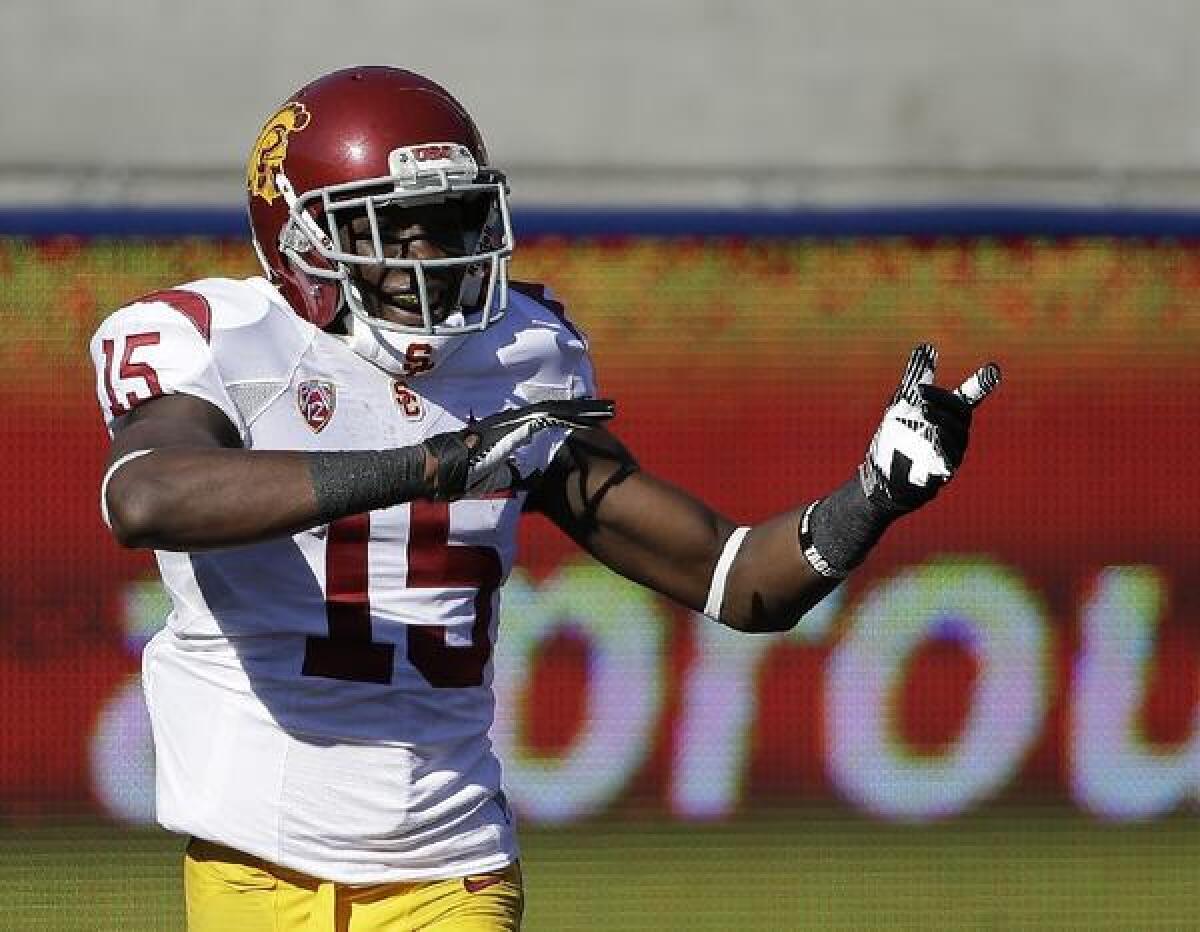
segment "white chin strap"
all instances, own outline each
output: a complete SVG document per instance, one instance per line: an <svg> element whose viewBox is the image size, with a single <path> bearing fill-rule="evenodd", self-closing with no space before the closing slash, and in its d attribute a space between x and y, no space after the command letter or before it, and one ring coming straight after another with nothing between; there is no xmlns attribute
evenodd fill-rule
<svg viewBox="0 0 1200 932"><path fill-rule="evenodd" d="M416 334L389 330L374 326L358 314L351 312L346 315L350 347L355 353L391 375L401 377L415 377L438 366L454 353L471 334L439 335Z"/></svg>

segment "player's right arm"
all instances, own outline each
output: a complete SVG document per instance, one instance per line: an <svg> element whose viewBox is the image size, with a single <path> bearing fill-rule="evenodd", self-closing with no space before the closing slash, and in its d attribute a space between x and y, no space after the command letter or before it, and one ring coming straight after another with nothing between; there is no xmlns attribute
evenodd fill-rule
<svg viewBox="0 0 1200 932"><path fill-rule="evenodd" d="M185 551L244 545L322 525L342 517L421 498L446 499L500 488L512 481L507 466L509 453L546 427L577 427L611 416L611 405L593 401L548 402L498 414L411 446L381 450L317 452L247 450L248 432L223 382L210 342L208 302L200 293L178 290L149 297L117 312L102 324L92 341L99 401L112 437L110 458L101 487L101 508L118 541L126 546Z"/></svg>
<svg viewBox="0 0 1200 932"><path fill-rule="evenodd" d="M254 451L243 449L238 430L224 413L212 403L187 393L171 393L147 400L115 422L106 480L102 485L102 505L115 536L123 546L175 550L193 550L247 544L313 527L333 519L319 496L313 475L313 454L281 451Z"/></svg>
<svg viewBox="0 0 1200 932"><path fill-rule="evenodd" d="M242 545L297 532L352 514L420 498L457 498L466 493L498 488L510 481L506 463L510 453L546 427L581 427L612 417L612 404L600 401L547 402L507 411L470 424L462 430L435 435L419 445L385 450L324 452L260 451L243 449L237 428L217 406L198 397L179 393L152 398L115 421L108 471L102 485L102 504L115 536L124 546L186 551Z"/></svg>
<svg viewBox="0 0 1200 932"><path fill-rule="evenodd" d="M313 527L341 516L364 500L346 500L345 484L364 473L374 477L373 499L421 491L430 486L426 475L436 464L426 459L424 449L341 454L259 451L244 448L249 433L223 381L212 346L213 305L204 291L179 289L150 295L116 312L101 324L91 343L98 399L112 438L110 458L101 487L101 509L120 544L180 551L247 544ZM236 315L242 307L221 308Z"/></svg>

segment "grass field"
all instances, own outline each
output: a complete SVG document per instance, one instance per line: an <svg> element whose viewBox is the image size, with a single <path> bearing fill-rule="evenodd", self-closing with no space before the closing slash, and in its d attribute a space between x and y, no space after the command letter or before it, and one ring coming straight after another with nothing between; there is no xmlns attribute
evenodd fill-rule
<svg viewBox="0 0 1200 932"><path fill-rule="evenodd" d="M530 932L606 929L615 930L966 929L1200 929L1200 821L1189 815L1151 824L1107 826L1059 811L1004 810L948 824L921 828L885 826L842 814L791 813L719 826L683 826L676 823L615 822L523 832L528 899L526 929ZM156 832L123 833L98 824L0 830L0 928L7 930L181 930L178 839Z"/></svg>

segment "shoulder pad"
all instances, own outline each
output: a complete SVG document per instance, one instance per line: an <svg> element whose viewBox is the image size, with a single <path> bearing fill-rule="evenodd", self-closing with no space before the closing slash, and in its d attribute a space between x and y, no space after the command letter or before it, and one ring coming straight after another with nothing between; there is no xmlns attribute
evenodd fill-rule
<svg viewBox="0 0 1200 932"><path fill-rule="evenodd" d="M250 424L263 408L263 400L270 397L269 387L282 391L318 331L298 317L265 279L234 280L213 278L196 281L146 295L122 307L101 324L91 347L101 376L101 387L107 393L103 372L105 347L125 333L155 332L154 346L138 350L142 363L161 369L160 391L182 391L205 398L224 410L236 424ZM115 414L125 407L124 393L109 398L109 406Z"/></svg>
<svg viewBox="0 0 1200 932"><path fill-rule="evenodd" d="M492 361L498 359L511 378L519 384L525 383L525 389L516 392L531 401L554 397L579 397L593 392L593 376L586 338L580 329L569 320L562 305L545 286L518 282L509 284L509 304L504 317L494 326L485 331L495 342L492 347Z"/></svg>
<svg viewBox="0 0 1200 932"><path fill-rule="evenodd" d="M525 317L528 322L548 323L565 329L587 350L587 340L585 334L568 316L565 306L548 286L540 283L509 281L509 312Z"/></svg>
<svg viewBox="0 0 1200 932"><path fill-rule="evenodd" d="M211 346L214 359L225 382L285 380L312 340L315 329L292 312L282 297L263 279L243 280L208 278L142 297L135 304L162 302L190 319Z"/></svg>

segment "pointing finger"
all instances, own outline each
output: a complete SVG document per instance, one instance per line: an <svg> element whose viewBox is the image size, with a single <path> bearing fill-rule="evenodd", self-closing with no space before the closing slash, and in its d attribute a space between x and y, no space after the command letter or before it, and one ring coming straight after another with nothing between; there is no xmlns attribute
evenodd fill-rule
<svg viewBox="0 0 1200 932"><path fill-rule="evenodd" d="M1001 380L1001 373L997 363L989 362L980 368L970 376L955 390L954 394L973 407L981 403L999 384Z"/></svg>

